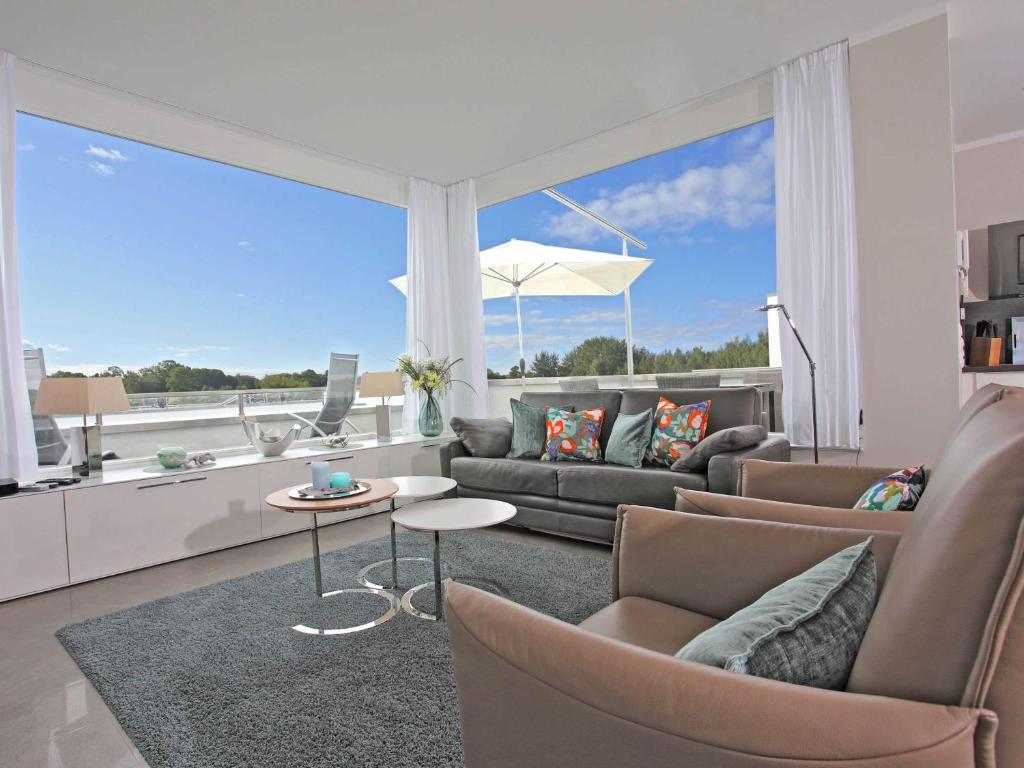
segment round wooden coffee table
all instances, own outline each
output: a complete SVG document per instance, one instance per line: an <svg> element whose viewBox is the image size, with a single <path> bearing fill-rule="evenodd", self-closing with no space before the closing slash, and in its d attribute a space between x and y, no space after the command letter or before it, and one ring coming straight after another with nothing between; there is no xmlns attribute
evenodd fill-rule
<svg viewBox="0 0 1024 768"><path fill-rule="evenodd" d="M397 614L398 604L394 595L387 590L368 588L349 588L323 593L317 517L317 513L333 512L358 509L391 499L399 490L398 484L386 480L360 480L371 485L369 490L356 495L332 499L314 500L293 499L289 494L295 490L308 487L308 483L283 489L270 494L265 498L268 505L288 512L309 514L311 519L310 528L312 540L315 586L317 597L327 598L341 594L359 593L376 595L388 601L388 610L378 618L366 623L349 627L324 629L298 625L292 627L295 631L305 634L327 636L348 634L365 630L389 620Z"/></svg>
<svg viewBox="0 0 1024 768"><path fill-rule="evenodd" d="M441 579L440 532L483 528L506 522L514 517L517 512L515 505L496 500L473 498L446 499L418 502L393 512L391 516L393 523L411 530L433 532L433 559L435 599L435 614L429 614L413 606L411 600L418 591L430 585L430 581L419 585L407 591L402 598L402 607L413 616L430 620L443 620Z"/></svg>

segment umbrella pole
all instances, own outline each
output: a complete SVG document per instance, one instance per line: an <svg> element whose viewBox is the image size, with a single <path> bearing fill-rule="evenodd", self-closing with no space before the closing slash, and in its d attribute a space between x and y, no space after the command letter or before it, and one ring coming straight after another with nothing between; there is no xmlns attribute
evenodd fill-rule
<svg viewBox="0 0 1024 768"><path fill-rule="evenodd" d="M624 308L626 328L626 351L627 373L627 386L631 388L634 386L634 367L631 304L630 288L628 284L624 290ZM628 246L627 241L623 238L622 245L622 252L623 256L628 256Z"/></svg>
<svg viewBox="0 0 1024 768"><path fill-rule="evenodd" d="M519 363L522 383L525 388L525 374L524 341L520 300L519 285L517 281L513 285L516 313L518 336Z"/></svg>

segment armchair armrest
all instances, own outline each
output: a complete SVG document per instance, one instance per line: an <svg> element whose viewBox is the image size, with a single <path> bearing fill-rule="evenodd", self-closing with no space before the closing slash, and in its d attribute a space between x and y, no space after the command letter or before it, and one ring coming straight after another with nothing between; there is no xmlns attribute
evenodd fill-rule
<svg viewBox="0 0 1024 768"><path fill-rule="evenodd" d="M679 607L722 620L756 600L767 591L842 549L875 536L873 547L880 585L883 581L900 538L898 533L811 526L735 518L724 518L624 505L619 507L613 551L613 597L640 596Z"/></svg>
<svg viewBox="0 0 1024 768"><path fill-rule="evenodd" d="M730 518L743 518L806 525L876 531L904 532L911 519L910 511L885 511L824 507L702 492L676 488L676 511Z"/></svg>
<svg viewBox="0 0 1024 768"><path fill-rule="evenodd" d="M454 458L470 455L460 440L453 440L441 446L440 453L441 473L443 477L451 478L451 463Z"/></svg>
<svg viewBox="0 0 1024 768"><path fill-rule="evenodd" d="M775 462L789 462L791 450L789 441L784 436L774 435L749 448L721 453L711 457L708 464L708 489L712 492L731 495L737 493L739 468L741 460L754 459Z"/></svg>
<svg viewBox="0 0 1024 768"><path fill-rule="evenodd" d="M902 468L830 465L744 460L738 468L738 495L763 499L819 506L851 509L860 497L873 483Z"/></svg>
<svg viewBox="0 0 1024 768"><path fill-rule="evenodd" d="M713 766L736 768L808 768L812 766L910 768L992 768L996 717L987 710L952 707L797 686L733 673L685 661L594 634L465 585L448 582L446 615L452 644L466 768L542 768L582 764L591 768Z"/></svg>

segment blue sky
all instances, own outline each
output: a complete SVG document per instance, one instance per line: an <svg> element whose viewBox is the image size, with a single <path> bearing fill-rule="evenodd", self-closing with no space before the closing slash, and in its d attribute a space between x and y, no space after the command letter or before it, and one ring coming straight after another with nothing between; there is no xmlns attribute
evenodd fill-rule
<svg viewBox="0 0 1024 768"><path fill-rule="evenodd" d="M112 364L133 368L165 360L253 373L326 367L328 352L358 352L363 370L387 369L404 344L404 297L386 281L405 272L406 212L402 209L195 158L26 115L18 115L17 209L24 339L45 348L48 368L93 371ZM650 244L644 255L656 261L633 285L635 342L655 349L710 345L764 328L764 316L750 312L775 285L771 126L767 122L577 180L558 187ZM539 192L480 211L480 247L496 246L512 237L618 252L622 245ZM622 298L540 298L524 299L528 359L541 348L562 352L594 333L622 336ZM487 301L488 367L506 371L517 358L512 300Z"/></svg>

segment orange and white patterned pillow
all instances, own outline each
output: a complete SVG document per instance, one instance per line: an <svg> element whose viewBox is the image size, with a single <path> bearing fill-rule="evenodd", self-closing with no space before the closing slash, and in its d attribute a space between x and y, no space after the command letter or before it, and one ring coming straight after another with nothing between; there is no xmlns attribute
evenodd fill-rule
<svg viewBox="0 0 1024 768"><path fill-rule="evenodd" d="M681 456L703 439L706 431L711 402L707 400L697 404L678 406L664 397L660 397L655 414L655 426L646 457L649 463L671 467Z"/></svg>
<svg viewBox="0 0 1024 768"><path fill-rule="evenodd" d="M602 458L599 441L606 409L602 407L594 409L576 412L548 407L546 417L546 440L545 449L541 456L541 460L550 461L557 460L598 461Z"/></svg>

